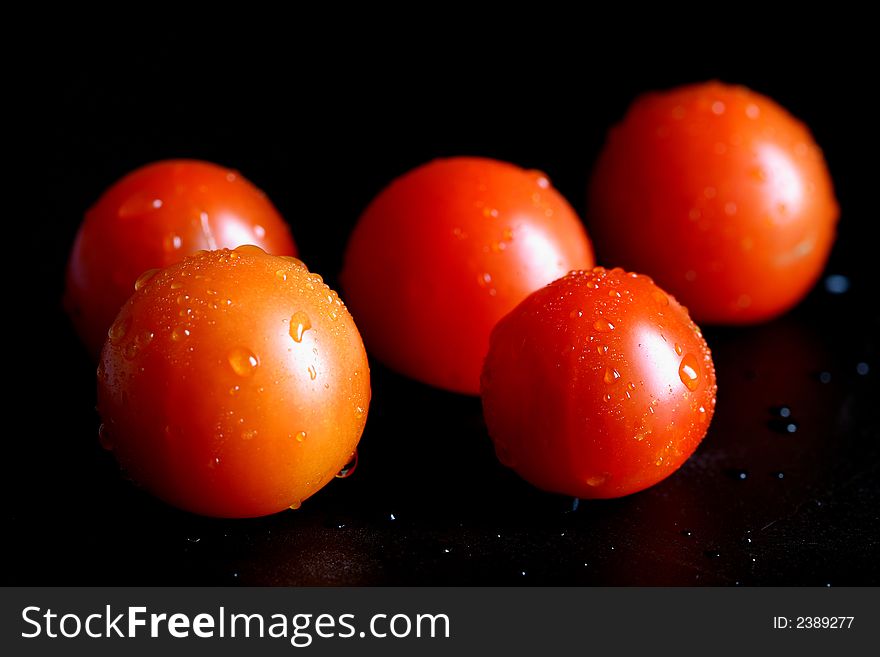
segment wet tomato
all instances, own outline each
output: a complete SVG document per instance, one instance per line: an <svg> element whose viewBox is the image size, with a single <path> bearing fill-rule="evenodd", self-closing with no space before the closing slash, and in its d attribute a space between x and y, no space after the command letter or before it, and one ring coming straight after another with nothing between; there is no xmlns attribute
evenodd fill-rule
<svg viewBox="0 0 880 657"><path fill-rule="evenodd" d="M102 417L102 443L115 454L123 469L147 490L176 507L211 516L248 517L269 514L299 504L330 481L352 458L365 424L370 395L369 370L364 348L354 322L337 295L295 258L270 256L255 246L243 246L236 249L201 252L163 270L146 272L138 279L137 288L112 325L101 358L98 377L99 410Z"/></svg>
<svg viewBox="0 0 880 657"><path fill-rule="evenodd" d="M838 211L831 180L821 152L806 127L772 100L742 87L707 83L646 95L635 101L622 122L611 131L592 178L588 216L591 232L604 261L649 274L687 306L697 321L735 324L759 322L787 311L805 295L822 271L833 242Z"/></svg>
<svg viewBox="0 0 880 657"><path fill-rule="evenodd" d="M716 390L714 367L707 344L683 307L645 276L598 268L588 271L573 272L532 294L496 325L483 371L481 391L485 420L500 460L538 488L584 498L611 498L637 492L669 476L691 455L707 432L714 410Z"/></svg>
<svg viewBox="0 0 880 657"><path fill-rule="evenodd" d="M184 160L156 162L133 171L110 187L87 213L75 239L68 266L65 305L81 338L91 352L97 355L107 335L107 330L123 304L132 293L134 280L146 269L165 267L200 249L232 248L244 244L256 244L277 255L296 255L296 249L284 220L262 192L236 172L207 162Z"/></svg>
<svg viewBox="0 0 880 657"><path fill-rule="evenodd" d="M361 217L348 244L341 280L350 306L372 355L397 371L431 385L466 394L478 394L480 368L488 347L488 335L497 321L533 291L572 269L593 266L592 248L576 214L543 174L491 159L460 157L432 161L396 179L374 199Z"/></svg>

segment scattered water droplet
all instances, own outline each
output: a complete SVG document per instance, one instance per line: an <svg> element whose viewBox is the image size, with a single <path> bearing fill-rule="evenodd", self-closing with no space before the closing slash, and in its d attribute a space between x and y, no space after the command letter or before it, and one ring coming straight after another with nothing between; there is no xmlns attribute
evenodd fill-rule
<svg viewBox="0 0 880 657"><path fill-rule="evenodd" d="M291 504L289 508L292 510L297 510L301 508L302 502L300 501L296 501Z"/></svg>
<svg viewBox="0 0 880 657"><path fill-rule="evenodd" d="M191 334L190 330L185 326L176 326L172 331L171 336L172 341L180 341L187 337Z"/></svg>
<svg viewBox="0 0 880 657"><path fill-rule="evenodd" d="M108 336L111 342L115 343L121 340L128 332L131 326L132 321L131 316L126 316L116 320L111 326L108 332Z"/></svg>
<svg viewBox="0 0 880 657"><path fill-rule="evenodd" d="M591 487L597 487L603 485L606 481L609 475L605 474L589 476L586 480L587 485Z"/></svg>
<svg viewBox="0 0 880 657"><path fill-rule="evenodd" d="M583 316L583 311L579 309L575 309L570 312L569 316L573 319L580 318Z"/></svg>
<svg viewBox="0 0 880 657"><path fill-rule="evenodd" d="M228 361L234 372L238 375L244 377L251 376L259 365L259 361L256 355L248 349L243 347L235 347L228 353Z"/></svg>
<svg viewBox="0 0 880 657"><path fill-rule="evenodd" d="M280 269L275 271L275 275L277 278L283 282L287 280L287 274L284 270Z"/></svg>
<svg viewBox="0 0 880 657"><path fill-rule="evenodd" d="M135 280L134 287L135 291L139 291L144 288L151 278L152 279L159 271L159 269L152 268L145 271Z"/></svg>
<svg viewBox="0 0 880 657"><path fill-rule="evenodd" d="M241 438L244 440L250 440L254 439L257 435L257 430L246 430L241 433Z"/></svg>
<svg viewBox="0 0 880 657"><path fill-rule="evenodd" d="M108 431L102 422L99 427L98 433L99 443L101 444L102 448L108 451L112 451L113 447L113 443Z"/></svg>
<svg viewBox="0 0 880 657"><path fill-rule="evenodd" d="M313 365L309 365L308 370L309 376L311 380L315 380L317 376L317 372L314 366Z"/></svg>
<svg viewBox="0 0 880 657"><path fill-rule="evenodd" d="M515 463L506 446L499 442L495 442L494 445L496 456L498 458L499 462L508 467L513 467Z"/></svg>
<svg viewBox="0 0 880 657"><path fill-rule="evenodd" d="M773 473L772 477L777 479L780 480L784 479L784 472L780 471Z"/></svg>
<svg viewBox="0 0 880 657"><path fill-rule="evenodd" d="M696 358L693 354L688 353L683 358L680 364L679 371L679 375L680 379L687 389L693 392L697 389L700 381L700 370L698 362Z"/></svg>
<svg viewBox="0 0 880 657"><path fill-rule="evenodd" d="M347 464L337 473L336 478L346 478L352 475L356 469L358 464L358 454L356 450Z"/></svg>
<svg viewBox="0 0 880 657"><path fill-rule="evenodd" d="M616 382L620 377L620 373L616 369L610 368L606 368L604 376L604 382L607 384L611 384Z"/></svg>
<svg viewBox="0 0 880 657"><path fill-rule="evenodd" d="M302 341L304 333L311 328L311 324L309 316L303 311L296 311L292 316L290 322L290 335L295 342L299 343Z"/></svg>
<svg viewBox="0 0 880 657"><path fill-rule="evenodd" d="M606 402L610 402L612 398L612 395L609 393L605 393L603 397L604 401Z"/></svg>
<svg viewBox="0 0 880 657"><path fill-rule="evenodd" d="M615 328L613 324L607 320L602 318L596 319L593 325L594 329L600 332L607 332L612 330Z"/></svg>
<svg viewBox="0 0 880 657"><path fill-rule="evenodd" d="M163 242L163 249L167 252L178 250L182 247L182 237L176 234L172 233L164 237Z"/></svg>
<svg viewBox="0 0 880 657"><path fill-rule="evenodd" d="M691 530L687 529L683 529L682 531L681 529L681 534L686 537L691 537L693 536L693 532Z"/></svg>
<svg viewBox="0 0 880 657"><path fill-rule="evenodd" d="M681 356L683 352L681 345L680 346L677 342L674 346L674 348L676 355Z"/></svg>
<svg viewBox="0 0 880 657"><path fill-rule="evenodd" d="M300 431L296 433L294 437L297 442L301 443L305 440L307 436L307 432L305 431Z"/></svg>

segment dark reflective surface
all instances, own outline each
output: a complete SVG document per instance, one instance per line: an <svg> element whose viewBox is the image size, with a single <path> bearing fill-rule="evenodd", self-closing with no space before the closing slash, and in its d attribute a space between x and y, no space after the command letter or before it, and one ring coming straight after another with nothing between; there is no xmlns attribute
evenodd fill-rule
<svg viewBox="0 0 880 657"><path fill-rule="evenodd" d="M91 56L53 59L40 83L41 110L26 130L39 157L40 204L27 210L25 245L41 255L21 385L20 426L8 436L3 584L673 584L880 584L880 466L878 290L867 227L874 217L863 138L845 103L848 80L839 70L857 73L860 60L842 61L838 68L803 67L670 61L617 72L599 71L592 60L571 54L564 69L531 61L486 71L459 61L427 67L417 81L387 60L316 71L292 53L231 64L190 52L182 69L176 55L153 52L120 59ZM237 168L266 191L290 222L304 259L334 285L346 237L357 214L383 184L409 167L437 155L467 153L505 158L545 171L581 212L587 174L607 128L638 91L708 77L740 81L775 96L812 126L829 159L843 210L840 237L827 273L846 276L849 288L838 295L820 284L798 309L771 324L743 329L706 328L718 374L719 396L715 419L702 446L677 474L648 491L620 500L575 503L533 489L497 463L482 421L479 402L417 385L373 364L374 395L356 474L333 482L300 509L259 520L221 521L186 515L155 502L122 479L111 457L98 447L93 367L74 338L59 305L66 254L82 212L110 182L134 166L165 156L203 157ZM540 75L546 94L523 93L523 75ZM224 102L190 103L195 95ZM299 119L285 109L296 103ZM26 410L37 399L46 406Z"/></svg>

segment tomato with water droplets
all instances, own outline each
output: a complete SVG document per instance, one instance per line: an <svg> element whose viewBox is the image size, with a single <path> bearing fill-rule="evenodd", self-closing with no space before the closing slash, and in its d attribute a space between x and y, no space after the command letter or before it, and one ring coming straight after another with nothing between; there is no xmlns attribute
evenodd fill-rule
<svg viewBox="0 0 880 657"><path fill-rule="evenodd" d="M714 366L706 341L683 307L645 276L598 268L573 272L532 294L499 322L493 332L482 375L481 390L485 420L500 460L538 488L584 498L613 498L643 490L673 473L693 452L706 434L715 409L716 389Z"/></svg>
<svg viewBox="0 0 880 657"><path fill-rule="evenodd" d="M112 326L101 357L98 378L98 404L103 423L100 442L114 453L124 470L144 488L174 506L205 515L250 518L298 506L341 472L348 473L366 420L370 397L369 367L356 324L335 292L294 257L275 257L250 244L236 249L200 252L150 276L124 306Z"/></svg>
<svg viewBox="0 0 880 657"><path fill-rule="evenodd" d="M392 369L431 385L466 394L478 394L480 368L488 346L489 333L496 322L530 293L572 269L593 266L591 245L577 215L544 174L490 159L458 157L431 161L396 179L374 199L361 217L348 244L341 279L347 298L370 352Z"/></svg>
<svg viewBox="0 0 880 657"><path fill-rule="evenodd" d="M689 308L697 322L740 324L763 321L783 313L798 302L814 284L823 269L834 239L838 210L830 176L820 150L807 128L771 99L741 87L708 82L643 96L634 102L623 121L611 130L592 177L588 215L590 229L604 261L650 274Z"/></svg>
<svg viewBox="0 0 880 657"><path fill-rule="evenodd" d="M207 162L187 160L172 160L149 164L130 173L110 187L87 213L75 239L68 266L65 304L79 335L90 351L97 356L107 336L107 329L136 286L139 276L151 269L165 267L200 249L232 248L244 244L255 244L277 255L296 255L296 248L284 220L262 192L236 172Z"/></svg>

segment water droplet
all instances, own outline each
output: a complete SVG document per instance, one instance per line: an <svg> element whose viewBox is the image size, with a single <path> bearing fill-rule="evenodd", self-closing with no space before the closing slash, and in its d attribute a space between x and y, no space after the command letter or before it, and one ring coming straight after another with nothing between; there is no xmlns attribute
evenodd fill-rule
<svg viewBox="0 0 880 657"><path fill-rule="evenodd" d="M159 272L159 269L149 269L143 272L136 280L134 286L135 291L139 291L144 288L147 283Z"/></svg>
<svg viewBox="0 0 880 657"><path fill-rule="evenodd" d="M251 244L243 244L236 247L230 255L230 259L237 259L238 254L255 255L264 255L266 252L259 246Z"/></svg>
<svg viewBox="0 0 880 657"><path fill-rule="evenodd" d="M362 418L366 412L364 408L358 405L355 409L355 414L356 418Z"/></svg>
<svg viewBox="0 0 880 657"><path fill-rule="evenodd" d="M123 355L126 360L133 360L137 355L140 349L140 347L136 340L131 342L130 342L124 347L123 351Z"/></svg>
<svg viewBox="0 0 880 657"><path fill-rule="evenodd" d="M662 306L669 306L669 301L667 295L662 292L658 290L654 290L652 293L652 298L658 303Z"/></svg>
<svg viewBox="0 0 880 657"><path fill-rule="evenodd" d="M499 462L508 467L512 467L516 464L509 451L505 445L499 442L495 442L494 445L496 456L498 458Z"/></svg>
<svg viewBox="0 0 880 657"><path fill-rule="evenodd" d="M786 406L777 407L771 408L771 412L778 416L782 418L789 418L791 415L791 411L790 407Z"/></svg>
<svg viewBox="0 0 880 657"><path fill-rule="evenodd" d="M701 405L698 409L699 415L700 413L699 418L701 422L706 422L708 419L708 415L704 407L702 406Z"/></svg>
<svg viewBox="0 0 880 657"><path fill-rule="evenodd" d="M608 296L614 298L620 298L621 294L617 291L613 289L612 289L608 291Z"/></svg>
<svg viewBox="0 0 880 657"><path fill-rule="evenodd" d="M108 336L111 342L115 343L121 340L128 332L131 326L132 321L131 316L126 316L117 319L111 326L108 332Z"/></svg>
<svg viewBox="0 0 880 657"><path fill-rule="evenodd" d="M317 372L314 366L313 365L309 365L308 370L309 376L311 380L315 380L317 376Z"/></svg>
<svg viewBox="0 0 880 657"><path fill-rule="evenodd" d="M818 378L821 383L826 384L831 382L831 373L826 371L819 372Z"/></svg>
<svg viewBox="0 0 880 657"><path fill-rule="evenodd" d="M487 207L483 208L482 212L484 217L489 218L497 218L499 215L498 209Z"/></svg>
<svg viewBox="0 0 880 657"><path fill-rule="evenodd" d="M358 454L356 450L351 457L348 463L337 473L336 478L346 478L352 475L356 468L358 464Z"/></svg>
<svg viewBox="0 0 880 657"><path fill-rule="evenodd" d="M181 325L176 327L172 330L171 337L172 341L180 341L189 336L191 331L185 326Z"/></svg>
<svg viewBox="0 0 880 657"><path fill-rule="evenodd" d="M866 376L869 374L870 370L868 363L864 362L859 362L856 366L856 371L858 375L862 376Z"/></svg>
<svg viewBox="0 0 880 657"><path fill-rule="evenodd" d="M537 170L532 170L529 172L534 178L534 180L537 186L542 189L547 189L550 187L550 183L549 179L546 174L541 171Z"/></svg>
<svg viewBox="0 0 880 657"><path fill-rule="evenodd" d="M772 477L780 480L784 479L784 472L780 471L779 471L772 474Z"/></svg>
<svg viewBox="0 0 880 657"><path fill-rule="evenodd" d="M297 442L301 443L305 440L307 436L307 432L305 431L300 431L296 433L294 437Z"/></svg>
<svg viewBox="0 0 880 657"><path fill-rule="evenodd" d="M311 324L309 316L303 311L297 311L291 316L289 333L293 340L298 343L302 341L304 333L311 328Z"/></svg>
<svg viewBox="0 0 880 657"><path fill-rule="evenodd" d="M291 504L289 508L292 510L297 510L301 508L302 502L300 501L296 501Z"/></svg>
<svg viewBox="0 0 880 657"><path fill-rule="evenodd" d="M654 461L655 466L659 466L662 465L664 458L661 456Z"/></svg>
<svg viewBox="0 0 880 657"><path fill-rule="evenodd" d="M706 550L704 553L706 557L710 559L714 559L718 558L722 555L721 554L719 550Z"/></svg>
<svg viewBox="0 0 880 657"><path fill-rule="evenodd" d="M477 279L478 283L481 287L485 287L491 284L492 280L491 275L487 272L478 274Z"/></svg>
<svg viewBox="0 0 880 657"><path fill-rule="evenodd" d="M607 353L608 349L607 345L597 345L597 346L596 350L599 355L604 355Z"/></svg>
<svg viewBox="0 0 880 657"><path fill-rule="evenodd" d="M586 480L587 485L591 487L597 487L603 485L606 481L609 475L605 474L589 476Z"/></svg>
<svg viewBox="0 0 880 657"><path fill-rule="evenodd" d="M282 281L282 282L287 280L287 274L284 270L280 269L275 271L275 275L278 279Z"/></svg>
<svg viewBox="0 0 880 657"><path fill-rule="evenodd" d="M602 318L598 318L593 324L594 329L600 332L605 332L613 330L615 328L613 324L609 321Z"/></svg>
<svg viewBox="0 0 880 657"><path fill-rule="evenodd" d="M620 377L620 373L615 369L610 368L606 368L604 376L604 382L607 384L611 384L616 382Z"/></svg>
<svg viewBox="0 0 880 657"><path fill-rule="evenodd" d="M606 393L603 397L604 401L606 402L610 402L612 398L612 396L610 393Z"/></svg>
<svg viewBox="0 0 880 657"><path fill-rule="evenodd" d="M686 537L692 537L693 533L691 530L687 529L683 529L682 531L681 529L681 534Z"/></svg>
<svg viewBox="0 0 880 657"><path fill-rule="evenodd" d="M681 345L680 346L677 342L674 346L674 348L676 355L681 356L683 352Z"/></svg>
<svg viewBox="0 0 880 657"><path fill-rule="evenodd" d="M257 435L257 430L246 430L241 433L241 438L244 440L250 440L254 439Z"/></svg>
<svg viewBox="0 0 880 657"><path fill-rule="evenodd" d="M570 318L574 319L583 317L583 311L579 309L573 309L569 314Z"/></svg>
<svg viewBox="0 0 880 657"><path fill-rule="evenodd" d="M679 371L679 377L683 384L692 392L696 390L699 384L700 378L700 370L698 362L696 358L693 354L688 353L683 358L680 364Z"/></svg>
<svg viewBox="0 0 880 657"><path fill-rule="evenodd" d="M248 349L243 347L235 347L228 353L228 361L234 372L238 375L244 377L251 376L258 366L259 361L256 355Z"/></svg>
<svg viewBox="0 0 880 657"><path fill-rule="evenodd" d="M112 451L113 447L113 443L108 431L102 422L99 427L98 433L99 443L101 444L102 448L108 451Z"/></svg>

